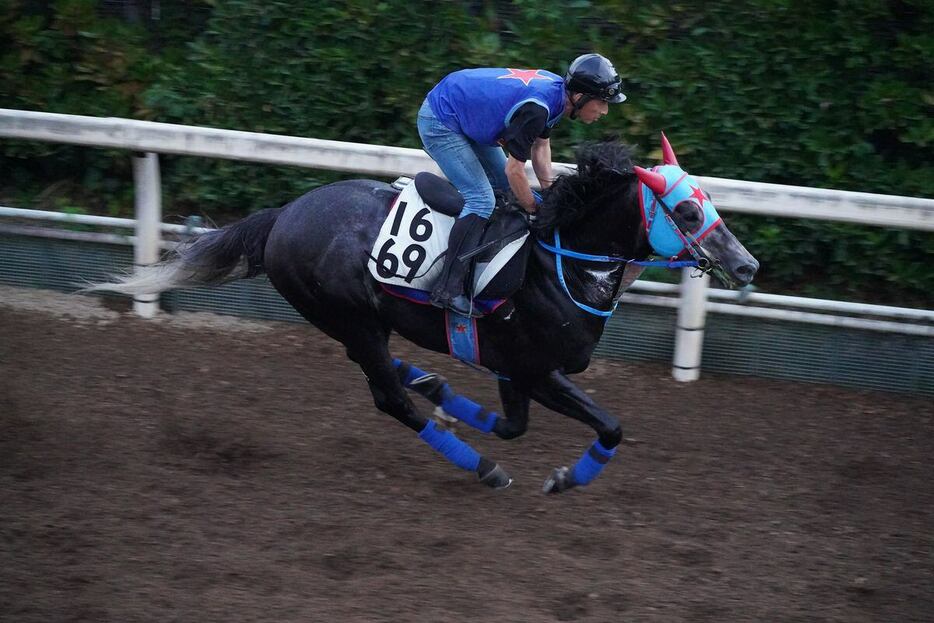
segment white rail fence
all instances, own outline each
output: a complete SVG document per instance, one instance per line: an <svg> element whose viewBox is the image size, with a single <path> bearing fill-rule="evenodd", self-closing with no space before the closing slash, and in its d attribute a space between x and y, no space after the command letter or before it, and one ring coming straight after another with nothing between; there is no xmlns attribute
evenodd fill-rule
<svg viewBox="0 0 934 623"><path fill-rule="evenodd" d="M438 167L422 150L130 120L0 109L0 137L133 150L136 193L136 220L53 213L0 207L1 216L135 228L135 237L112 237L112 241L133 241L137 266L155 263L162 243L160 232L186 230L185 226L162 225L161 188L157 153L229 159L348 172L387 177L430 171L440 174ZM680 286L637 281L622 299L635 303L679 308L672 376L687 382L699 378L705 312L710 312L934 337L934 311L708 289L708 279L691 279L686 268ZM934 199L906 197L760 183L697 176L715 197L719 210L783 217L829 220L875 226L934 231ZM135 300L135 311L146 318L155 315L158 305L156 295ZM556 163L556 171L574 169L571 165ZM708 299L728 300L732 303L713 302ZM535 182L529 166L530 181Z"/></svg>

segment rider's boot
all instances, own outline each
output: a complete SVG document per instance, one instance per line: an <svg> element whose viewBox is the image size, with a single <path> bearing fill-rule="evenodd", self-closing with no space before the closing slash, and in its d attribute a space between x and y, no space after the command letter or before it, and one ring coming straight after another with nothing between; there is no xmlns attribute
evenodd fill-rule
<svg viewBox="0 0 934 623"><path fill-rule="evenodd" d="M462 315L471 315L472 307L471 300L466 292L465 283L472 258L462 262L458 257L478 247L487 221L481 216L470 213L456 220L450 233L443 269L431 294L431 303L436 306L450 309Z"/></svg>

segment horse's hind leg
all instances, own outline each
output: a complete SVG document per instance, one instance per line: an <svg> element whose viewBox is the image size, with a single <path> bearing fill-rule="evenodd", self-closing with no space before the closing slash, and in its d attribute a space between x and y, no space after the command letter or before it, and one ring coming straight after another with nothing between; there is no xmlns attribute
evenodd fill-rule
<svg viewBox="0 0 934 623"><path fill-rule="evenodd" d="M512 480L496 463L485 458L451 432L438 430L433 422L418 413L397 376L388 348L388 335L371 316L352 313L339 313L334 306L319 302L312 287L305 282L292 277L290 271L269 274L279 292L309 321L327 334L345 345L348 357L360 366L366 378L377 408L392 416L417 433L421 439L457 466L475 472L483 483L494 488L505 488Z"/></svg>
<svg viewBox="0 0 934 623"><path fill-rule="evenodd" d="M529 385L529 391L532 398L546 407L591 426L598 433L598 438L572 468L563 467L555 469L545 482L542 490L546 493L557 493L576 486L589 484L599 474L615 453L616 448L622 440L622 431L618 420L595 404L586 393L581 390L562 374L555 371L536 383Z"/></svg>
<svg viewBox="0 0 934 623"><path fill-rule="evenodd" d="M511 478L494 462L481 456L478 452L451 432L439 430L433 421L419 414L404 388L388 351L387 336L380 331L364 332L357 329L354 338L344 341L349 357L361 367L366 377L377 408L395 418L419 434L419 438L454 464L463 469L476 472L480 481L494 488L503 488L511 484Z"/></svg>

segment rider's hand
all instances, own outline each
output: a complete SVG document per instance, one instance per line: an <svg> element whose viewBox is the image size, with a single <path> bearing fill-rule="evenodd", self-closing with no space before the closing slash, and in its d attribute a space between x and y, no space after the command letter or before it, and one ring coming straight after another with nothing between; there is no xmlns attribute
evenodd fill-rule
<svg viewBox="0 0 934 623"><path fill-rule="evenodd" d="M530 189L533 199L533 203L531 207L522 206L529 215L534 215L537 211L542 202L542 197L540 193L533 189Z"/></svg>

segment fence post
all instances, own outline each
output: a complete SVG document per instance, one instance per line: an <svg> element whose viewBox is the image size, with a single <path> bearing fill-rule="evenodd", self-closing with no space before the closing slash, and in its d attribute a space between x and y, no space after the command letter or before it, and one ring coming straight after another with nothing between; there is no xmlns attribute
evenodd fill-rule
<svg viewBox="0 0 934 623"><path fill-rule="evenodd" d="M699 380L705 323L707 294L709 277L706 273L697 277L692 276L696 270L692 268L683 268L682 276L672 372L674 380L685 382Z"/></svg>
<svg viewBox="0 0 934 623"><path fill-rule="evenodd" d="M160 254L162 209L161 208L161 186L158 156L154 153L140 153L133 156L133 167L135 187L135 229L136 241L134 249L134 263L137 270L157 262ZM144 318L153 318L158 310L159 293L150 294L139 294L134 297L134 312Z"/></svg>

